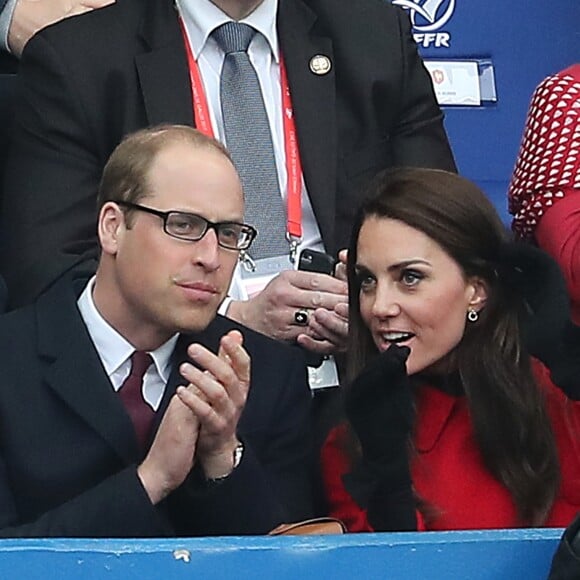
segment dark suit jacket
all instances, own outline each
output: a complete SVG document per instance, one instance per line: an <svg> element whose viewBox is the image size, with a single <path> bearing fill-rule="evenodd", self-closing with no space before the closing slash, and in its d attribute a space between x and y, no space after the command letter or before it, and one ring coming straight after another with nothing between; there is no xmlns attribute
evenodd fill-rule
<svg viewBox="0 0 580 580"><path fill-rule="evenodd" d="M266 533L281 522L298 520L311 515L311 500L307 473L308 445L307 425L310 401L304 361L297 348L288 347L247 329L242 329L253 362L250 394L237 431L245 446L242 462L224 482L209 487L195 466L185 483L156 507L152 506L135 472L141 459L131 421L108 379L78 311L73 286L66 276L32 306L0 316L0 537L77 536L127 537ZM218 317L200 337L180 336L174 355L175 369L185 358L185 347L195 339L215 350L220 337L236 324ZM161 417L177 384L185 382L173 371L159 413Z"/></svg>
<svg viewBox="0 0 580 580"><path fill-rule="evenodd" d="M565 531L559 544L553 559L548 580L577 580L580 576L580 513Z"/></svg>
<svg viewBox="0 0 580 580"><path fill-rule="evenodd" d="M95 198L101 171L110 153L125 134L146 126L165 122L194 124L190 83L185 52L176 12L170 0L124 0L109 7L61 22L40 32L28 44L21 62L21 85L15 139L6 182L3 212L5 240L0 246L3 256L2 266L14 303L26 302L60 272L79 260L78 256L96 247ZM408 16L398 7L376 0L280 0L277 28L289 78L305 180L327 250L332 253L347 245L353 214L359 202L361 184L380 169L395 165L419 165L454 170L455 167L429 77L420 60L411 33ZM309 60L316 54L325 54L333 61L330 73L319 77L309 70Z"/></svg>

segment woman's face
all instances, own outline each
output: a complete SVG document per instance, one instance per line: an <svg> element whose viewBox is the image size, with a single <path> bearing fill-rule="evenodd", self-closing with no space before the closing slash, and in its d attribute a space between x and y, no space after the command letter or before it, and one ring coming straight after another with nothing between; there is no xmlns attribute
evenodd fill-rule
<svg viewBox="0 0 580 580"><path fill-rule="evenodd" d="M429 369L437 373L437 363L453 350L461 340L465 329L467 312L471 309L480 310L485 304L486 292L484 286L479 279L466 279L460 267L436 242L420 231L397 220L372 216L366 219L360 231L358 241L356 270L360 285L360 309L363 320L370 331L375 344L380 351L388 349L393 343L408 346L411 350L407 363L407 370L410 375Z"/></svg>

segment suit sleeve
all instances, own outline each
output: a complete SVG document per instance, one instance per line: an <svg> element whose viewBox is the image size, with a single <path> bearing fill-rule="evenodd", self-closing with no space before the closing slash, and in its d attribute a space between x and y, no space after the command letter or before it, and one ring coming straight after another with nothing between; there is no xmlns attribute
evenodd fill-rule
<svg viewBox="0 0 580 580"><path fill-rule="evenodd" d="M310 450L310 435L309 428L311 396L308 385L305 366L302 356L293 356L289 367L280 366L279 376L282 383L274 410L260 433L247 432L239 435L244 444L244 453L241 463L228 478L218 484L206 485L198 473L192 473L184 486L171 498L172 508L172 518L180 535L238 535L266 533L281 523L289 523L313 517L312 492L309 466ZM265 388L277 388L273 385L264 385Z"/></svg>
<svg viewBox="0 0 580 580"><path fill-rule="evenodd" d="M152 505L138 478L135 466L126 469L108 478L78 496L55 508L46 512L34 521L22 523L7 479L4 465L0 463L0 538L71 537L159 537L171 535L171 527L160 510Z"/></svg>
<svg viewBox="0 0 580 580"><path fill-rule="evenodd" d="M443 125L443 114L437 103L430 76L423 64L412 35L411 24L407 14L397 7L403 66L398 111L394 117L397 121L391 136L395 166L414 166L440 169L456 172L457 170L453 156Z"/></svg>
<svg viewBox="0 0 580 580"><path fill-rule="evenodd" d="M559 544L553 559L548 580L572 580L577 577L580 566L580 512L575 520L565 531Z"/></svg>
<svg viewBox="0 0 580 580"><path fill-rule="evenodd" d="M14 306L28 303L59 275L81 261L96 248L96 195L102 168L87 115L73 81L76 77L42 34L38 34L28 43L20 65L13 140L6 169L3 200L1 258L3 270Z"/></svg>

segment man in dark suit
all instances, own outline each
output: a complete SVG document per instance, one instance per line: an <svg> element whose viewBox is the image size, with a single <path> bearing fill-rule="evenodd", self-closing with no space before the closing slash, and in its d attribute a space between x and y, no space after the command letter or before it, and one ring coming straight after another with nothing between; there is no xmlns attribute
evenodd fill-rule
<svg viewBox="0 0 580 580"><path fill-rule="evenodd" d="M565 531L559 543L553 558L548 580L578 580L580 577L580 513Z"/></svg>
<svg viewBox="0 0 580 580"><path fill-rule="evenodd" d="M302 245L334 254L346 246L353 214L361 196L361 186L381 168L407 164L455 170L431 82L417 52L407 15L398 6L372 0L185 0L175 3L171 0L126 0L44 30L29 43L21 64L22 87L14 147L6 183L3 216L3 269L14 302L26 302L59 273L89 255L96 248L93 205L100 171L112 149L128 131L164 121L196 125L186 47L179 20L181 16L190 39L197 26L200 37L191 48L198 63L209 105L214 134L221 136L219 97L214 98L220 72L205 62L204 50L222 56L209 29L200 31L196 17L213 13L215 24L232 19L247 22L259 30L248 51L256 66L270 120L279 177L284 198L286 168L280 99L280 62L285 62L302 167L303 235ZM327 275L286 271L250 300L234 300L226 314L262 332L324 354L343 346L347 328L346 285ZM310 316L295 317L302 308Z"/></svg>
<svg viewBox="0 0 580 580"><path fill-rule="evenodd" d="M88 283L65 275L32 305L0 317L0 366L2 370L0 412L0 536L106 536L125 537L264 533L284 521L307 518L311 509L307 470L308 442L306 429L310 399L302 353L214 315L227 290L240 249L248 249L255 231L242 223L243 203L240 180L223 146L189 127L164 126L131 134L115 151L105 169L99 195L98 233L101 250L97 273ZM136 360L146 360L136 385Z"/></svg>

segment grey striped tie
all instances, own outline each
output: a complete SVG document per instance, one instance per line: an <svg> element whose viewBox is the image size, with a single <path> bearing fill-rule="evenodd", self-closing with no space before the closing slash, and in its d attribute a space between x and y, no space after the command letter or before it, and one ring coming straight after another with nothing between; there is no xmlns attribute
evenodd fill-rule
<svg viewBox="0 0 580 580"><path fill-rule="evenodd" d="M259 234L252 246L251 257L260 258L289 254L289 245L285 238L286 230L286 214L280 192L270 128L262 94L256 72L248 57L247 49L256 31L248 25L229 21L213 31L212 36L226 54L220 78L220 94L226 144L242 179L245 195L245 221L255 226Z"/></svg>

